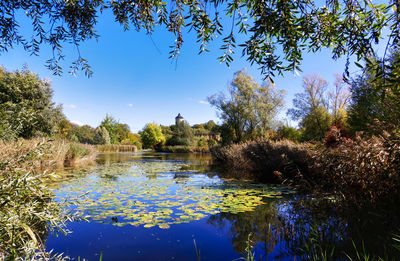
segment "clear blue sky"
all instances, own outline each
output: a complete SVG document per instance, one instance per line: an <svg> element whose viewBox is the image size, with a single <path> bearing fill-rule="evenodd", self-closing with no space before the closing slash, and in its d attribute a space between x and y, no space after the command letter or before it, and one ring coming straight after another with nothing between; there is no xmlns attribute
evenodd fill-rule
<svg viewBox="0 0 400 261"><path fill-rule="evenodd" d="M64 112L70 121L80 124L88 124L94 127L98 126L107 113L113 116L122 123L127 123L135 133L147 123L154 122L165 125L174 124L174 118L179 112L191 124L202 123L212 119L218 121L215 109L207 103L207 97L218 92L225 91L235 72L246 67L251 76L261 83L263 78L256 66L251 67L241 55L241 49L236 50L235 60L229 69L225 64L220 64L217 58L223 53L219 49L220 39L210 46L211 52L198 55L198 45L193 34L185 34L183 49L177 61L168 59L169 46L173 44L173 36L163 30L156 31L151 38L143 32L130 31L124 32L119 24L115 23L110 15L103 15L96 27L100 37L98 41L93 40L82 44L80 50L82 56L88 60L94 72L93 77L88 78L81 72L76 76L68 75L68 66L77 55L75 48L71 46L65 46L66 61L63 67L65 72L61 77L52 75L43 65L51 56L48 46L43 46L39 56L31 56L18 47L0 56L0 62L8 71L20 68L25 64L42 78L50 78L54 91L54 101L58 104L63 104ZM303 73L298 76L289 73L282 77L275 78L277 87L286 90L286 107L280 114L280 118L284 118L286 110L290 107L294 94L302 91L301 84L302 76L316 72L331 84L334 82L334 74L343 72L345 60L333 61L328 49L316 54L306 54L302 66Z"/></svg>

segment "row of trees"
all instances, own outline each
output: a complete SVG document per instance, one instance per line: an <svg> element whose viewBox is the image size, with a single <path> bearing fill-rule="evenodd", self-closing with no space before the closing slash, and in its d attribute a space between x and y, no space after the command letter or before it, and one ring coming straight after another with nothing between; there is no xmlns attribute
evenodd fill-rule
<svg viewBox="0 0 400 261"><path fill-rule="evenodd" d="M213 121L211 120L206 123L202 124L196 124L191 126L186 122L182 122L176 125L166 126L159 125L155 123L148 123L140 133L142 140L144 148L152 148L159 147L164 145L169 146L208 146L213 145L217 143L215 136L219 133L220 127Z"/></svg>
<svg viewBox="0 0 400 261"><path fill-rule="evenodd" d="M259 86L244 70L236 73L232 82L228 89L229 96L227 97L223 94L217 94L208 98L211 104L218 109L219 116L223 123L220 129L223 144L237 143L242 141L272 138L286 138L296 141L322 141L326 136L329 129L334 127L340 130L340 135L349 136L354 135L360 131L369 134L376 134L382 131L374 127L376 120L385 123L386 128L400 130L400 51L395 51L384 61L376 57L366 58L366 65L362 73L350 81L345 81L341 75L337 75L332 89L327 81L315 74L303 77L303 92L296 94L293 100L293 107L287 111L287 116L299 123L298 128L291 127L278 121L277 114L283 106L284 91L277 89L270 81Z"/></svg>
<svg viewBox="0 0 400 261"><path fill-rule="evenodd" d="M28 139L34 137L58 137L81 143L96 144L124 144L126 145L133 144L141 148L140 136L131 132L127 124L120 123L111 116L107 115L97 128L93 128L89 125L79 126L68 121L63 113L60 105L56 106L52 99L53 92L50 81L41 79L35 74L24 68L20 71L10 72L0 67L0 139L5 141L20 138Z"/></svg>

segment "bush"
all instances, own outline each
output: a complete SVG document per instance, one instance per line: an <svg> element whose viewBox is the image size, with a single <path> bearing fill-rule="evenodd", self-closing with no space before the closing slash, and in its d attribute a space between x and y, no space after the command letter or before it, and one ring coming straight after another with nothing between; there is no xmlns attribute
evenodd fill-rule
<svg viewBox="0 0 400 261"><path fill-rule="evenodd" d="M304 179L308 174L308 170L310 155L308 145L304 144L297 144L287 140L280 141L253 141L236 144L224 147L215 147L210 150L215 163L219 163L225 168L229 170L226 174L244 178L251 178L263 181L293 184L298 181ZM231 171L236 169L236 172Z"/></svg>
<svg viewBox="0 0 400 261"><path fill-rule="evenodd" d="M280 126L277 131L277 139L283 140L286 139L295 142L300 142L301 138L302 135L300 131L295 128L288 126Z"/></svg>
<svg viewBox="0 0 400 261"><path fill-rule="evenodd" d="M361 206L365 203L370 203L400 200L400 178L399 174L400 166L400 132L388 132L384 131L382 135L376 136L369 138L356 137L354 141L349 139L341 139L336 148L328 148L324 150L315 151L313 157L313 178L319 185L317 189L322 192L330 192L338 195L355 205Z"/></svg>

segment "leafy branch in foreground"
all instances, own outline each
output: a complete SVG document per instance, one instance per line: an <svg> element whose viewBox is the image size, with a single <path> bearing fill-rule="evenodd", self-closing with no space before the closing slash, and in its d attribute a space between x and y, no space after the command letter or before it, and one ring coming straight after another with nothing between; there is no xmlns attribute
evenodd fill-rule
<svg viewBox="0 0 400 261"><path fill-rule="evenodd" d="M60 1L48 0L0 1L0 55L17 45L22 45L29 53L37 55L42 45L48 45L52 50L52 56L47 62L47 67L57 74L63 73L59 62L64 59L63 48L65 44L73 44L77 50L77 57L70 67L72 73L82 69L89 77L92 73L87 61L81 56L79 47L82 42L99 37L95 28L99 18L106 10L111 10L117 22L126 30L133 28L151 34L157 26L165 27L175 38L170 55L171 59L177 57L183 44L183 29L188 29L196 34L200 52L208 51L207 45L220 35L224 38L221 48L223 55L218 58L228 65L232 62L235 46L242 47L242 53L250 63L259 65L263 73L273 76L275 72L281 74L286 71L299 71L304 51L318 52L321 48L329 48L332 52L332 58L355 55L358 61L373 52L373 45L382 41L382 33L385 28L389 33L387 48L399 47L400 31L400 6L399 2L390 0L385 3L362 0L355 1L349 0L324 1L304 0L295 1L259 0L173 0L168 2L159 0L67 0ZM20 29L22 20L27 19L32 22L32 35L26 35ZM238 35L246 37L242 43L235 43Z"/></svg>

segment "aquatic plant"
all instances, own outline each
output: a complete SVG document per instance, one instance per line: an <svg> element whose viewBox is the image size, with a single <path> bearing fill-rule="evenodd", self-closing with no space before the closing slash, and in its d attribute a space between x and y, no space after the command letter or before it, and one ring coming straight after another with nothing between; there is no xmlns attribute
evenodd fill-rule
<svg viewBox="0 0 400 261"><path fill-rule="evenodd" d="M291 193L283 188L275 186L256 185L230 187L221 183L217 180L209 179L209 183L197 185L196 180L201 174L182 168L183 163L163 161L153 161L147 162L137 161L133 164L115 164L108 167L99 167L90 175L78 181L66 182L61 188L57 189L57 198L63 198L80 197L80 204L73 210L89 215L93 221L110 223L117 226L131 225L136 226L143 226L147 228L156 226L164 230L174 224L185 223L223 212L230 213L238 213L252 211L258 206L264 204L263 198L279 198L284 193Z"/></svg>

